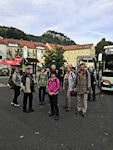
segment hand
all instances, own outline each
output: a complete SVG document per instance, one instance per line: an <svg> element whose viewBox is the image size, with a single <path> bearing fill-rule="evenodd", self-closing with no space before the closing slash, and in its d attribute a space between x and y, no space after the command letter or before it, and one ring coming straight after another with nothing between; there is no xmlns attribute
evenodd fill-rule
<svg viewBox="0 0 113 150"><path fill-rule="evenodd" d="M49 92L49 95L51 95L51 92Z"/></svg>
<svg viewBox="0 0 113 150"><path fill-rule="evenodd" d="M88 94L91 92L87 91L87 95Z"/></svg>
<svg viewBox="0 0 113 150"><path fill-rule="evenodd" d="M76 88L74 88L74 92L76 92Z"/></svg>
<svg viewBox="0 0 113 150"><path fill-rule="evenodd" d="M58 93L53 92L53 95L56 95Z"/></svg>
<svg viewBox="0 0 113 150"><path fill-rule="evenodd" d="M53 92L49 92L49 95L53 96L51 95L55 94Z"/></svg>
<svg viewBox="0 0 113 150"><path fill-rule="evenodd" d="M27 93L26 89L25 91L24 89L24 93Z"/></svg>

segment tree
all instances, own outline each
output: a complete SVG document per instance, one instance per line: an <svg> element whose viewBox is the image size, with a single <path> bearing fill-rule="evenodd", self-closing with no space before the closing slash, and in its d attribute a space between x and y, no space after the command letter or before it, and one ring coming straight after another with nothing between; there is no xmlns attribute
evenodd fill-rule
<svg viewBox="0 0 113 150"><path fill-rule="evenodd" d="M44 57L45 55L45 66L46 68L50 68L52 64L56 65L56 68L59 70L62 65L65 65L63 64L67 61L64 59L63 53L64 55L64 51L62 47L60 47L60 48L56 46L55 49L48 50L46 51Z"/></svg>
<svg viewBox="0 0 113 150"><path fill-rule="evenodd" d="M96 46L95 49L96 49L96 53L97 55L102 52L104 52L104 46L113 45L113 42L109 41L106 41L104 37Z"/></svg>

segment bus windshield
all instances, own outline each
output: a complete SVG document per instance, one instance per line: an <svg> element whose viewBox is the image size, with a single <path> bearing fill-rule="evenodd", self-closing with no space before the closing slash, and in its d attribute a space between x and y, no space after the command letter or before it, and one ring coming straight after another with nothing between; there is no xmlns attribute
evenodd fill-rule
<svg viewBox="0 0 113 150"><path fill-rule="evenodd" d="M106 55L104 62L105 60L105 70L109 70L113 71L113 55Z"/></svg>

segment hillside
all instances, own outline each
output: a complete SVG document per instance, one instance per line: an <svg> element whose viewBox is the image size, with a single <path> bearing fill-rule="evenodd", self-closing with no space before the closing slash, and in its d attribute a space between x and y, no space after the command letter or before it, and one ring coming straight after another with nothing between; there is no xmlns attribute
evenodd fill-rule
<svg viewBox="0 0 113 150"><path fill-rule="evenodd" d="M8 38L19 39L19 40L21 39L30 41L34 41L46 43L51 43L63 45L75 45L76 43L72 40L66 36L64 34L53 31L50 30L45 33L41 36L38 36L27 34L20 30L15 28L11 27L0 26L0 36L4 38Z"/></svg>

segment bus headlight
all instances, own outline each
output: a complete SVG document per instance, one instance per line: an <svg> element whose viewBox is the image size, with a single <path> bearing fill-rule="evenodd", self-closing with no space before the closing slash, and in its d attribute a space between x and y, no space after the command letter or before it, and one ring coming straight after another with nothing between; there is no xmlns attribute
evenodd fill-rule
<svg viewBox="0 0 113 150"><path fill-rule="evenodd" d="M110 81L108 80L103 80L103 85L105 85L109 86L110 85Z"/></svg>

